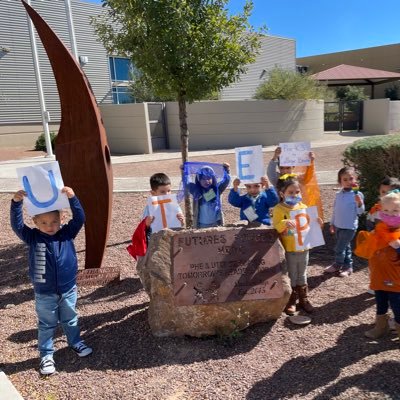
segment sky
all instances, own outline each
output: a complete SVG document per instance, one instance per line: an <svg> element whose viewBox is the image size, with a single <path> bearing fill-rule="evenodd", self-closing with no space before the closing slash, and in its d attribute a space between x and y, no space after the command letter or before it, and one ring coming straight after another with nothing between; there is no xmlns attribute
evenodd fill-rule
<svg viewBox="0 0 400 400"><path fill-rule="evenodd" d="M296 40L296 57L302 57L327 53L400 43L399 17L400 13L400 0L330 0L253 0L254 6L250 22L256 29L264 25L268 28L267 34L288 38ZM239 12L243 7L245 0L229 0L228 9L234 14ZM83 1L101 4L101 0L80 0Z"/></svg>

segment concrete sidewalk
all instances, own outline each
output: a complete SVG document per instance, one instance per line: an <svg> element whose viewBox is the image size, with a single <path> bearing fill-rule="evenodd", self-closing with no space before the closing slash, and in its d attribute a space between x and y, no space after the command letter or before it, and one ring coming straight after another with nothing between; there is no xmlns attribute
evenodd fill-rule
<svg viewBox="0 0 400 400"><path fill-rule="evenodd" d="M52 161L56 158L41 156L17 160L13 160L0 162L0 192L14 192L20 189L15 168L35 165ZM172 151L167 150L151 154L131 155L115 155L111 157L112 164L138 163L160 161L174 159L180 159L181 155L180 151ZM348 132L342 135L337 133L325 133L323 139L310 142L313 149L318 148L350 144L359 139L366 137L357 132ZM114 177L114 192L148 192L148 177ZM317 171L318 182L322 185L336 183L337 175L337 171ZM234 154L236 149L227 149L225 150L217 150L193 151L189 152L189 158L196 157L225 154ZM179 173L175 176L170 176L173 187L178 187L181 179ZM275 150L276 145L263 147L263 152L270 152Z"/></svg>

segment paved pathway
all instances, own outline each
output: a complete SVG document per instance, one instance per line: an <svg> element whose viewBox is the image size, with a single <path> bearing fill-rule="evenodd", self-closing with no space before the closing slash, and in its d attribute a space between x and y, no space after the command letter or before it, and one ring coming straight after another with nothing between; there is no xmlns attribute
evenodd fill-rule
<svg viewBox="0 0 400 400"><path fill-rule="evenodd" d="M16 173L16 168L54 161L54 157L42 157L36 157L0 162L0 192L13 192L20 189ZM112 164L136 163L150 161L158 161L181 158L181 152L165 150L167 151L150 154L119 156L112 156ZM114 192L148 192L148 177L114 177ZM311 142L311 148L327 147L348 144L366 136L360 134L351 132L346 135L341 135L337 133L326 133L322 139ZM337 175L337 171L317 171L318 182L322 185L336 183ZM235 152L234 148L226 150L193 151L188 154L191 157L222 154L231 154ZM172 187L179 188L180 176L175 176L170 176L172 183ZM277 146L267 146L263 148L263 152L269 152L274 150Z"/></svg>

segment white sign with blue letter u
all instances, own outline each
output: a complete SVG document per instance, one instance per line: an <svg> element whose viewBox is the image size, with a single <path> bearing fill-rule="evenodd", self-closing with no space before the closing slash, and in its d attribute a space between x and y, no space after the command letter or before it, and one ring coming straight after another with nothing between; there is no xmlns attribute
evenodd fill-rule
<svg viewBox="0 0 400 400"><path fill-rule="evenodd" d="M239 148L235 148L236 156L236 162L237 176L241 181L243 183L259 183L264 175L264 167L263 162L262 145L257 146L243 147Z"/></svg>
<svg viewBox="0 0 400 400"><path fill-rule="evenodd" d="M28 214L32 216L69 207L69 202L67 196L60 191L64 186L58 161L27 167L17 168L17 175L21 185L26 193L24 201Z"/></svg>

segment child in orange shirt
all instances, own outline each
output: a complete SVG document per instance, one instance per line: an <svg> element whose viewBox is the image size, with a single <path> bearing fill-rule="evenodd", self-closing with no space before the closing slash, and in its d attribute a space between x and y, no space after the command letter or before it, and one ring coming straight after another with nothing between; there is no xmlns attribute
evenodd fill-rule
<svg viewBox="0 0 400 400"><path fill-rule="evenodd" d="M381 210L379 216L380 221L373 232L361 231L357 237L357 243L355 254L369 260L370 276L370 286L375 292L377 308L375 327L369 331L365 332L365 336L372 339L380 338L389 332L388 313L389 304L394 314L395 327L400 339L400 190L396 189L381 198Z"/></svg>
<svg viewBox="0 0 400 400"><path fill-rule="evenodd" d="M396 178L392 177L386 177L381 181L379 188L379 200L369 211L367 215L367 219L366 224L367 230L369 231L373 230L377 222L379 222L379 214L381 210L381 204L380 199L384 196L390 191L396 189L400 189L400 180Z"/></svg>

